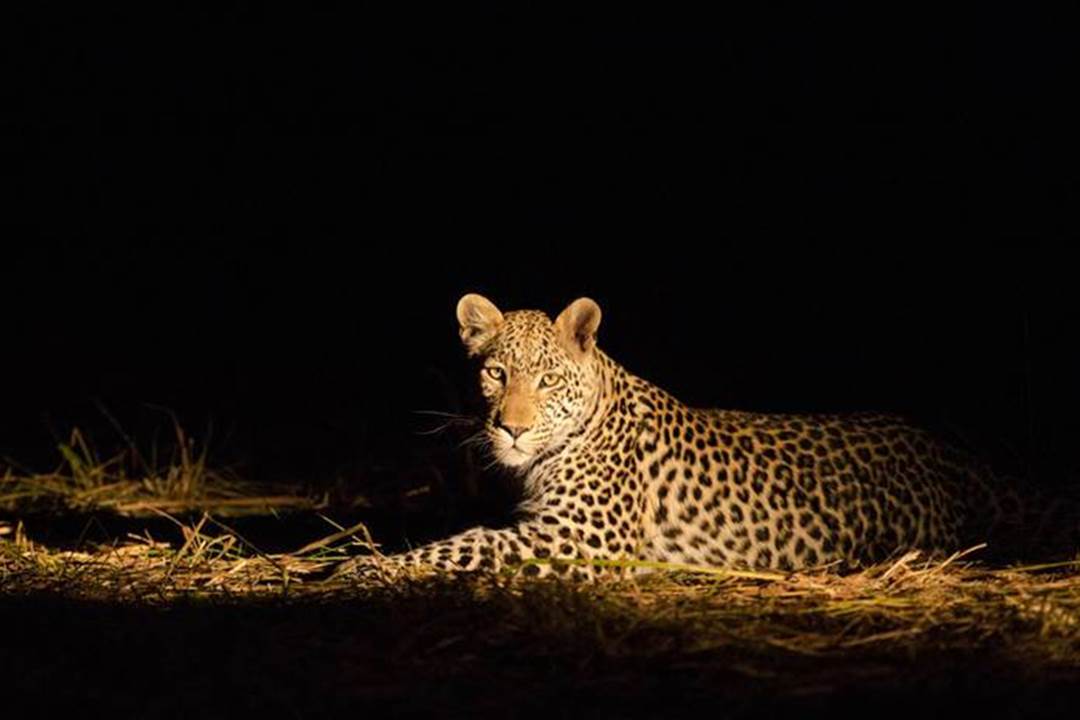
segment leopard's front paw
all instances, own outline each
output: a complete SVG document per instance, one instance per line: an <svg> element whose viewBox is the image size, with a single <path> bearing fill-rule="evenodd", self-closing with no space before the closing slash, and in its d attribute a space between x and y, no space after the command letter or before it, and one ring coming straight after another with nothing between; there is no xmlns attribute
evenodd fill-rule
<svg viewBox="0 0 1080 720"><path fill-rule="evenodd" d="M351 558L340 563L333 571L331 578L337 580L349 580L365 582L385 579L389 573L385 563L378 556L364 555Z"/></svg>

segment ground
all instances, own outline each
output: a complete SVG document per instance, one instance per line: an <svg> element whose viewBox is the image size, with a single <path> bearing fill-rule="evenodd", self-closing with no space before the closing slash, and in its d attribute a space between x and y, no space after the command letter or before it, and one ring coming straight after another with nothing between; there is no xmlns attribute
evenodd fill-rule
<svg viewBox="0 0 1080 720"><path fill-rule="evenodd" d="M218 717L259 713L296 717L387 712L397 715L595 717L662 716L758 717L782 711L829 715L1071 717L1080 698L1080 561L990 567L979 561L980 549L948 559L906 555L855 573L744 573L670 566L637 580L582 586L551 581L519 584L504 576L337 579L328 572L343 554L364 551L370 544L363 522L331 527L332 510L311 497L261 496L228 474L208 472L192 454L186 468L135 479L85 454L55 474L29 476L7 473L0 496L0 615L9 621L0 637L4 703L25 701L42 716L96 709L117 717Z"/></svg>

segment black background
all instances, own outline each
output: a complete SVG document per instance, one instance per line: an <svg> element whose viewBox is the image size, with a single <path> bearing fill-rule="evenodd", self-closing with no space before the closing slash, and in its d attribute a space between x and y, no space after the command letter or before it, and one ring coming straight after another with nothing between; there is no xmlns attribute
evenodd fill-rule
<svg viewBox="0 0 1080 720"><path fill-rule="evenodd" d="M357 468L396 466L434 441L418 434L433 423L414 410L466 410L472 379L457 340L453 306L464 291L482 291L503 308L537 307L554 314L575 297L589 294L605 309L600 343L615 359L690 403L773 411L896 410L958 435L990 456L1051 485L1075 478L1080 388L1074 263L1058 240L1070 238L1077 197L1073 64L1078 50L1066 19L1035 8L990 9L955 16L902 9L729 8L706 17L633 11L557 16L531 8L288 11L216 3L204 10L117 12L94 8L21 17L6 25L5 154L8 218L2 250L0 454L38 469L52 461L54 443L75 424L105 433L99 402L137 439L158 430L167 407L196 435L213 423L219 453L259 480L365 479Z"/></svg>

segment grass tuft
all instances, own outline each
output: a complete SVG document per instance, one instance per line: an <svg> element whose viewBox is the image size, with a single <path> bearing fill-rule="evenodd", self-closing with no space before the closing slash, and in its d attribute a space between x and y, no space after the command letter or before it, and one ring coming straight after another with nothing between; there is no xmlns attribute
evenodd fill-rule
<svg viewBox="0 0 1080 720"><path fill-rule="evenodd" d="M109 457L101 457L81 431L74 429L68 441L57 448L60 459L55 471L44 473L17 473L9 466L0 477L0 511L12 513L43 512L83 513L96 510L104 510L126 517L151 517L161 513L195 513L210 509L220 516L262 515L277 510L314 510L325 506L325 500L296 489L286 492L261 488L244 481L231 470L213 468L208 465L208 448L193 439L174 421L172 441L164 455L156 445L145 454L129 440L125 449Z"/></svg>

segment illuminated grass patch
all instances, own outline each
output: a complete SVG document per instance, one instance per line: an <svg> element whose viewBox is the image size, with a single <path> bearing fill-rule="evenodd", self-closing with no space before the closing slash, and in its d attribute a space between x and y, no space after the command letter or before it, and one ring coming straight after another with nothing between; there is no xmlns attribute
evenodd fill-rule
<svg viewBox="0 0 1080 720"><path fill-rule="evenodd" d="M253 487L206 467L205 455L191 450L140 476L119 460L99 461L75 434L62 469L48 476L5 476L7 518L0 522L0 609L17 618L0 646L20 662L9 665L8 680L28 689L40 677L72 677L59 697L102 697L98 682L116 686L117 713L134 701L140 716L171 716L191 700L184 687L212 688L214 706L241 711L251 703L338 712L369 702L417 711L502 715L501 709L537 697L535 709L555 707L592 716L665 713L664 697L674 693L682 704L725 702L726 716L745 717L779 705L849 698L852 714L865 712L865 694L891 693L895 703L921 697L993 698L1015 712L1026 713L1035 695L1072 699L1080 684L1080 560L993 567L979 563L979 548L942 559L912 553L844 575L827 569L790 574L628 561L604 561L606 568L646 568L650 573L585 585L553 580L527 582L505 575L334 575L345 558L366 553L378 565L379 549L362 523L341 526L324 516L326 535L284 552L266 552L228 516L241 500L272 510ZM64 509L88 508L149 518L146 529L67 549L44 544L27 531L48 522L41 504ZM222 656L236 665L226 683L216 669ZM20 517L21 507L34 507L33 520ZM167 502L186 500L184 515Z"/></svg>

